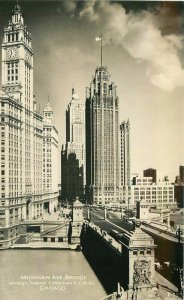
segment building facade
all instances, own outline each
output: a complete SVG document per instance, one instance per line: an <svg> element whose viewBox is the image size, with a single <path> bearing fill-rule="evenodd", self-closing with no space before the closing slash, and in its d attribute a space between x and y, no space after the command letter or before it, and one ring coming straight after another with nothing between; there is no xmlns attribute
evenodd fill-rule
<svg viewBox="0 0 184 300"><path fill-rule="evenodd" d="M131 182L130 177L130 124L129 119L127 122L125 121L121 123L120 128L121 146L121 186L130 186Z"/></svg>
<svg viewBox="0 0 184 300"><path fill-rule="evenodd" d="M15 242L20 232L20 224L25 220L31 220L42 216L44 208L44 199L48 197L44 194L43 187L42 165L43 161L43 117L37 108L37 104L33 92L33 53L31 36L25 24L20 6L16 4L13 10L7 27L4 28L4 34L1 48L2 52L2 87L0 91L0 133L1 137L0 158L0 247L8 246Z"/></svg>
<svg viewBox="0 0 184 300"><path fill-rule="evenodd" d="M141 200L150 205L150 207L163 208L168 208L175 207L176 203L174 197L174 185L173 185L168 181L162 180L164 181L159 181L158 184L155 184L152 179L152 177L134 177L133 180L133 184L131 187L131 203L135 204L137 201L141 201Z"/></svg>
<svg viewBox="0 0 184 300"><path fill-rule="evenodd" d="M72 88L72 98L70 102L66 111L66 144L62 146L61 157L61 183L62 187L61 192L62 198L71 202L77 197L83 198L85 191L86 176L85 152L85 107L84 103L80 100L78 96Z"/></svg>
<svg viewBox="0 0 184 300"><path fill-rule="evenodd" d="M120 171L119 166L120 161L119 154L119 100L116 94L116 86L112 81L109 73L106 67L102 66L96 69L95 74L92 80L90 87L87 91L86 100L86 193L88 201L99 204L107 204L110 202L114 202L119 201Z"/></svg>
<svg viewBox="0 0 184 300"><path fill-rule="evenodd" d="M58 189L58 168L59 164L58 147L58 132L55 125L54 121L54 117L53 110L50 105L49 100L43 112L43 186L44 198L43 209L49 212L53 212L56 208L58 203L58 198L59 194Z"/></svg>

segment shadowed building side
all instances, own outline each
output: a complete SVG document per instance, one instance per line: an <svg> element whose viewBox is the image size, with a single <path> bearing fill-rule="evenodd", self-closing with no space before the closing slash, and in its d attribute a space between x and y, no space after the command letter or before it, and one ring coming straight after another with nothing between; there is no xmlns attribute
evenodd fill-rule
<svg viewBox="0 0 184 300"><path fill-rule="evenodd" d="M62 152L61 156L62 170L62 199L71 202L78 196L81 197L83 196L83 166L79 167L79 161L76 157L76 153L72 153L68 154L66 150L63 149Z"/></svg>
<svg viewBox="0 0 184 300"><path fill-rule="evenodd" d="M78 95L74 93L74 89L72 89L72 99L67 108L66 113L66 144L62 146L61 157L61 185L62 189L61 194L61 198L70 202L77 197L84 198L85 178L86 174L85 169L85 119L84 104L79 99Z"/></svg>

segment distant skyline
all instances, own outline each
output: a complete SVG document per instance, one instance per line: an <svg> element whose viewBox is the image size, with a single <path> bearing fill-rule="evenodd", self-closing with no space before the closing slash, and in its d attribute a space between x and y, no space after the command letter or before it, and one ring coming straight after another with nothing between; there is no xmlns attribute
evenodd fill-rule
<svg viewBox="0 0 184 300"><path fill-rule="evenodd" d="M131 173L138 173L141 177L144 169L151 168L158 169L161 177L168 175L173 182L175 176L179 174L179 165L184 165L184 62L183 58L184 44L184 2L139 2L131 1L127 2L105 1L26 1L18 1L24 13L24 18L32 37L34 53L34 89L37 101L41 103L40 110L45 107L49 98L54 111L56 125L59 131L60 148L65 142L65 113L67 106L71 99L73 83L75 91L85 103L85 87L89 86L97 65L100 65L100 43L95 41L95 37L103 33L103 64L106 65L117 87L117 93L119 97L120 111L119 125L123 120L130 119L131 163ZM8 24L11 11L17 1L0 1L0 39L2 44L3 27Z"/></svg>

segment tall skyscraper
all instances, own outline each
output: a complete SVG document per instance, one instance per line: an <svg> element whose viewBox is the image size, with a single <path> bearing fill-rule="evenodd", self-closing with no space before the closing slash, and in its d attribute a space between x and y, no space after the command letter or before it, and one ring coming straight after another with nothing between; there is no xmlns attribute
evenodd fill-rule
<svg viewBox="0 0 184 300"><path fill-rule="evenodd" d="M82 197L84 195L84 191L86 178L85 165L85 107L84 103L80 100L78 96L72 88L72 98L70 102L66 111L66 144L62 146L61 159L61 172L62 198L71 201L76 198L76 196Z"/></svg>
<svg viewBox="0 0 184 300"><path fill-rule="evenodd" d="M115 202L119 200L119 188L120 184L119 167L119 120L119 101L116 92L116 87L112 81L109 73L106 67L102 66L96 69L95 74L92 80L86 99L86 192L88 199L88 201L100 204L106 204L111 202Z"/></svg>
<svg viewBox="0 0 184 300"><path fill-rule="evenodd" d="M130 175L130 126L129 119L127 122L125 121L121 123L120 127L121 145L121 186L130 186L131 182Z"/></svg>
<svg viewBox="0 0 184 300"><path fill-rule="evenodd" d="M54 123L54 117L53 110L50 105L49 100L43 112L43 168L43 191L45 194L44 207L47 211L52 212L57 205L58 199L58 167L59 163L58 154L58 132Z"/></svg>
<svg viewBox="0 0 184 300"><path fill-rule="evenodd" d="M4 28L3 42L1 47L2 51L2 88L0 91L0 137L1 141L0 154L0 246L8 246L15 242L19 234L20 223L24 220L36 218L43 214L43 204L45 197L43 190L42 166L43 136L43 115L38 111L36 101L33 92L33 53L31 36L25 24L20 6L16 4L13 10L7 27Z"/></svg>
<svg viewBox="0 0 184 300"><path fill-rule="evenodd" d="M149 168L143 171L143 176L146 177L152 177L153 181L153 183L157 183L157 170L152 168Z"/></svg>

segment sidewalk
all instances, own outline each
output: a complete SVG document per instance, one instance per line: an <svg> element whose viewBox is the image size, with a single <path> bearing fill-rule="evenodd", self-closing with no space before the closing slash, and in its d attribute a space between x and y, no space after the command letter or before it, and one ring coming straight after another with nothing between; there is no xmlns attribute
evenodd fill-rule
<svg viewBox="0 0 184 300"><path fill-rule="evenodd" d="M65 242L58 243L46 242L46 243L42 241L33 241L26 244L15 244L10 247L13 249L63 249L63 250L67 249L71 249L71 245Z"/></svg>
<svg viewBox="0 0 184 300"><path fill-rule="evenodd" d="M159 292L161 296L162 296L164 300L168 299L172 299L172 296L175 299L179 299L181 298L177 297L176 293L178 293L178 288L175 286L165 278L157 272L155 270L155 280L158 285Z"/></svg>

